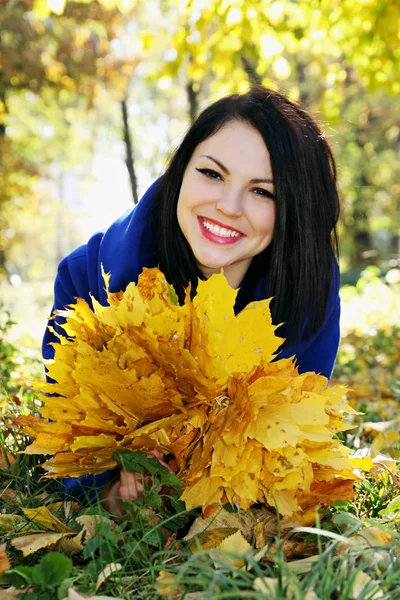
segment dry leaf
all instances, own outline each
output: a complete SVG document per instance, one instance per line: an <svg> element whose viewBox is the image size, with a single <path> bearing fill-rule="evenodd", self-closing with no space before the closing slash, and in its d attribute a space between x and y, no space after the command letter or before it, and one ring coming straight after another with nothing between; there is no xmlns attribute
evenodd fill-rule
<svg viewBox="0 0 400 600"><path fill-rule="evenodd" d="M351 587L349 599L356 600L361 596L367 600L377 600L380 598L384 597L384 593L379 587L379 582L376 582L376 587L369 593L365 594L365 588L370 585L373 581L370 576L363 571L358 571L355 576Z"/></svg>
<svg viewBox="0 0 400 600"><path fill-rule="evenodd" d="M216 567L220 567L222 562L223 565L238 568L244 565L243 558L245 554L252 553L253 549L251 545L250 545L239 530L223 540L217 548L212 548L209 552L210 557L214 560L214 564Z"/></svg>
<svg viewBox="0 0 400 600"><path fill-rule="evenodd" d="M6 552L6 543L0 545L0 574L9 569L11 565L10 561Z"/></svg>
<svg viewBox="0 0 400 600"><path fill-rule="evenodd" d="M190 546L192 552L196 552L200 549L207 550L219 547L222 542L227 538L239 531L235 528L223 527L221 528L215 528L198 535L192 542Z"/></svg>
<svg viewBox="0 0 400 600"><path fill-rule="evenodd" d="M122 565L119 563L108 563L98 576L95 589L95 592L99 591L98 590L105 580L113 574L117 572L122 569Z"/></svg>
<svg viewBox="0 0 400 600"><path fill-rule="evenodd" d="M55 512L61 511L66 519L68 519L79 512L82 507L78 502L72 501L61 501L59 502L53 502L45 504L48 509L54 513Z"/></svg>
<svg viewBox="0 0 400 600"><path fill-rule="evenodd" d="M0 532L5 533L13 531L14 529L22 527L26 522L24 518L19 515L9 514L0 514Z"/></svg>
<svg viewBox="0 0 400 600"><path fill-rule="evenodd" d="M5 589L0 589L0 600L5 600L18 599L20 598L23 591L12 586L12 587Z"/></svg>
<svg viewBox="0 0 400 600"><path fill-rule="evenodd" d="M263 594L268 598L274 598L279 596L279 578L261 577L263 578L258 577L254 579L253 588L254 590ZM299 596L298 587L288 576L282 576L282 586L285 591L285 598L288 600L296 600ZM304 600L320 600L313 590L307 590L304 596Z"/></svg>
<svg viewBox="0 0 400 600"><path fill-rule="evenodd" d="M100 524L105 524L114 531L116 531L117 527L116 523L110 519L101 515L82 515L74 519L78 524L82 526L82 530L80 534L84 543L93 538L97 533L97 526Z"/></svg>
<svg viewBox="0 0 400 600"><path fill-rule="evenodd" d="M82 595L77 591L73 588L69 588L68 593L67 600L87 600L85 599L89 598L92 600L124 600L121 598L119 598L107 596L100 596L94 595L96 596L90 596Z"/></svg>
<svg viewBox="0 0 400 600"><path fill-rule="evenodd" d="M40 549L51 547L58 543L65 537L70 537L76 533L73 534L69 533L40 533L19 537L11 541L11 543L16 549L21 551L25 557L35 552Z"/></svg>
<svg viewBox="0 0 400 600"><path fill-rule="evenodd" d="M264 593L267 597L275 596L277 593L279 582L278 578L262 577L264 578L256 577L253 584L253 589L258 592Z"/></svg>
<svg viewBox="0 0 400 600"><path fill-rule="evenodd" d="M223 507L217 507L217 510L212 514L205 518L201 516L197 517L191 526L189 531L184 538L185 541L190 541L195 537L207 532L208 533L215 529L239 529L246 535L251 535L252 529L256 523L256 519L251 511L243 511L243 513L234 513L226 511Z"/></svg>
<svg viewBox="0 0 400 600"><path fill-rule="evenodd" d="M56 517L50 511L46 506L42 506L38 508L22 508L23 512L27 518L37 524L41 525L47 529L51 531L61 532L66 533L76 533L74 530L67 526L63 523Z"/></svg>
<svg viewBox="0 0 400 600"><path fill-rule="evenodd" d="M302 574L310 572L312 570L314 563L318 563L320 559L320 555L314 555L306 558L288 562L286 564L287 568L297 574Z"/></svg>
<svg viewBox="0 0 400 600"><path fill-rule="evenodd" d="M15 459L10 452L8 452L2 447L4 446L0 446L0 469L5 470L15 461Z"/></svg>
<svg viewBox="0 0 400 600"><path fill-rule="evenodd" d="M0 490L0 499L6 503L8 504L12 504L14 506L21 499L25 499L26 497L24 494L19 491L15 490L11 488L7 488Z"/></svg>
<svg viewBox="0 0 400 600"><path fill-rule="evenodd" d="M304 595L304 600L320 600L320 599L313 590L309 589L311 590L307 590L305 596Z"/></svg>
<svg viewBox="0 0 400 600"><path fill-rule="evenodd" d="M61 552L69 556L73 556L82 552L83 548L82 538L83 536L81 532L76 535L71 537L67 536L62 537L59 547Z"/></svg>
<svg viewBox="0 0 400 600"><path fill-rule="evenodd" d="M168 571L161 570L156 580L155 587L157 593L161 596L169 598L180 596L182 594L182 590L175 584L176 576L172 573ZM172 593L175 596L171 596Z"/></svg>

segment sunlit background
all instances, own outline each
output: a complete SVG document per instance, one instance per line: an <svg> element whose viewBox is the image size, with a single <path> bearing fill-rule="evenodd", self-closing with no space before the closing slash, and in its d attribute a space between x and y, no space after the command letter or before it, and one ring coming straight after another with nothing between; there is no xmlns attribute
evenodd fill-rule
<svg viewBox="0 0 400 600"><path fill-rule="evenodd" d="M342 324L345 335L353 325L396 321L394 289L398 289L400 168L400 119L397 102L400 91L400 9L390 0L362 0L356 6L349 0L279 1L153 0L108 0L77 2L62 0L2 0L0 18L0 232L0 288L2 301L16 323L6 334L38 350L52 300L52 287L58 262L62 257L131 208L162 171L169 156L198 112L212 101L228 93L247 90L252 83L261 83L282 91L298 101L322 123L337 158L343 211L340 227L342 283L354 286L361 276L370 283L343 292L344 303Z"/></svg>

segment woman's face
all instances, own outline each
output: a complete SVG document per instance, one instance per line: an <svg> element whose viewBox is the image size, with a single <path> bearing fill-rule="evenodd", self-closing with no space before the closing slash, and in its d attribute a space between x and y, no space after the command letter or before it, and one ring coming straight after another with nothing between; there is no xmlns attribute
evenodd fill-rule
<svg viewBox="0 0 400 600"><path fill-rule="evenodd" d="M185 171L178 201L177 210L178 223L193 252L199 267L206 277L223 269L229 283L234 288L238 287L253 258L264 250L272 242L276 213L276 207L274 199L274 185L269 153L259 132L244 122L232 121L223 126L218 132L197 146Z"/></svg>

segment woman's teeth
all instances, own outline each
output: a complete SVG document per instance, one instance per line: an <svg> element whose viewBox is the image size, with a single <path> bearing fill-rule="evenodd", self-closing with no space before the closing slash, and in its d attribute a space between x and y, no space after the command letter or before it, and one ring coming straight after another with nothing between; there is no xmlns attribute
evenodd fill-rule
<svg viewBox="0 0 400 600"><path fill-rule="evenodd" d="M222 237L239 237L241 234L235 231L221 227L213 223L209 222L204 219L202 221L204 227L215 235Z"/></svg>

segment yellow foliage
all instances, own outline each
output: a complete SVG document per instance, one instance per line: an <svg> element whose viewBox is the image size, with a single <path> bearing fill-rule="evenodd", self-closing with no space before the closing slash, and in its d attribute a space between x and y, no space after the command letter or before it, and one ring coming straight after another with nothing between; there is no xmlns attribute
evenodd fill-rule
<svg viewBox="0 0 400 600"><path fill-rule="evenodd" d="M109 306L102 306L93 298L93 310L81 299L69 307L64 328L68 338L60 336L60 344L54 344L55 359L47 362L48 374L56 383L41 383L38 387L43 404L42 417L23 417L18 422L25 432L36 439L25 452L55 455L42 465L53 477L78 476L116 467L115 451L121 449L159 450L166 455L174 453L178 466L178 475L184 483L183 499L187 507L231 504L244 509L258 502L277 507L282 515L295 517L304 522L312 520L317 506L353 496L354 467L370 468L370 459L365 459L362 464L352 465L349 452L335 436L351 427L343 421L343 414L356 412L344 400L345 388L341 386L327 388L327 379L312 372L299 375L293 358L271 362L283 340L276 336L267 300L251 303L235 317L234 305L237 292L230 288L223 274L213 275L207 282L200 281L192 302L189 289L183 306L177 303L175 294L158 269L144 269L137 285L131 283L124 292L109 292L109 275L104 275Z"/></svg>

